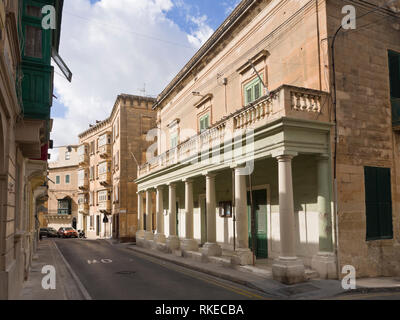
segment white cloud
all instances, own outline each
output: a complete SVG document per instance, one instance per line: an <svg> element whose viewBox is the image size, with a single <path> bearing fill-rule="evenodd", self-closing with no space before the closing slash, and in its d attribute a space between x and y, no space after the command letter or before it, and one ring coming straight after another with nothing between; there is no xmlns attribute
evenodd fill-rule
<svg viewBox="0 0 400 320"><path fill-rule="evenodd" d="M194 46L199 48L202 44L206 42L213 33L214 31L211 27L207 25L206 20L207 22L207 16L204 15L200 17L189 17L190 21L192 21L197 27L197 29L191 33L188 37L188 41Z"/></svg>
<svg viewBox="0 0 400 320"><path fill-rule="evenodd" d="M51 136L57 146L78 143L78 134L86 129L97 120L104 120L110 113L117 95L121 93L140 94L139 90L145 82L148 93L156 95L161 91L195 52L193 46L197 47L208 38L212 30L207 25L204 17L192 19L199 28L190 35L181 30L175 23L166 17L166 12L172 9L173 3L169 0L102 0L91 6L89 0L64 1L64 8L61 37L60 54L74 74L72 84L55 74L55 88L58 94L59 101L68 108L64 118L55 118ZM54 160L57 150L53 150L51 159Z"/></svg>

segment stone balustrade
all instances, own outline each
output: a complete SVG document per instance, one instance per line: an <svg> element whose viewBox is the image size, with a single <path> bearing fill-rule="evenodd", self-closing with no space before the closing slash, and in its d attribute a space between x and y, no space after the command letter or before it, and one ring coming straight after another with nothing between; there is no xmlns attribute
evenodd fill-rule
<svg viewBox="0 0 400 320"><path fill-rule="evenodd" d="M315 120L315 115L322 115L323 104L327 105L329 101L327 93L315 90L284 85L271 92L269 96L265 96L226 117L207 130L184 141L176 147L167 151L160 155L151 159L148 163L138 168L138 177L142 177L150 173L178 163L186 162L213 148L223 144L226 138L232 137L246 129L254 129L265 125L274 120L284 117L304 118L310 120ZM321 121L330 121L327 112L328 108L324 107L324 116L319 119ZM322 102L325 96L324 103Z"/></svg>

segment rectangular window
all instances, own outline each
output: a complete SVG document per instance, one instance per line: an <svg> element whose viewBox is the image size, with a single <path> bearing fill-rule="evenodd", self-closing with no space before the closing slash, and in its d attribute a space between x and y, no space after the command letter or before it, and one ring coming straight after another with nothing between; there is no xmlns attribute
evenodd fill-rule
<svg viewBox="0 0 400 320"><path fill-rule="evenodd" d="M389 239L393 239L392 212L391 185L390 168L364 167L365 185L366 220L367 227L366 234L366 240Z"/></svg>
<svg viewBox="0 0 400 320"><path fill-rule="evenodd" d="M203 116L199 119L199 126L200 132L202 132L206 130L210 127L210 116L211 115L207 114Z"/></svg>
<svg viewBox="0 0 400 320"><path fill-rule="evenodd" d="M98 143L98 147L101 147L107 144L109 140L108 135L106 134L104 135L103 135L99 138Z"/></svg>
<svg viewBox="0 0 400 320"><path fill-rule="evenodd" d="M90 153L93 154L95 153L95 141L92 141L90 144Z"/></svg>
<svg viewBox="0 0 400 320"><path fill-rule="evenodd" d="M111 199L109 199L108 191L99 191L98 194L98 202L104 202Z"/></svg>
<svg viewBox="0 0 400 320"><path fill-rule="evenodd" d="M94 180L94 166L91 166L90 169L90 176L89 174L90 180Z"/></svg>
<svg viewBox="0 0 400 320"><path fill-rule="evenodd" d="M392 51L389 51L389 61L390 83L390 91L391 99L400 99L400 53L396 53Z"/></svg>
<svg viewBox="0 0 400 320"><path fill-rule="evenodd" d="M87 149L85 145L83 145L79 147L78 150L78 155L81 156L85 155L87 153Z"/></svg>
<svg viewBox="0 0 400 320"><path fill-rule="evenodd" d="M173 148L177 147L178 143L178 135L179 134L175 133L171 135L171 148Z"/></svg>
<svg viewBox="0 0 400 320"><path fill-rule="evenodd" d="M65 160L70 160L70 152L66 151L68 152L65 152Z"/></svg>
<svg viewBox="0 0 400 320"><path fill-rule="evenodd" d="M41 8L36 6L28 5L27 5L26 9L27 15L33 17L40 18L42 17Z"/></svg>
<svg viewBox="0 0 400 320"><path fill-rule="evenodd" d="M27 25L25 31L25 56L42 59L41 58L43 57L42 52L42 30L40 27L30 26L32 25Z"/></svg>
<svg viewBox="0 0 400 320"><path fill-rule="evenodd" d="M71 215L71 199L61 199L63 200L58 200L58 214L61 215Z"/></svg>
<svg viewBox="0 0 400 320"><path fill-rule="evenodd" d="M108 172L110 172L110 167L109 163L105 162L104 162L98 165L98 173L99 175L106 174Z"/></svg>
<svg viewBox="0 0 400 320"><path fill-rule="evenodd" d="M60 184L60 176L56 176L56 184Z"/></svg>
<svg viewBox="0 0 400 320"><path fill-rule="evenodd" d="M259 77L257 77L244 86L245 105L249 105L248 104L255 101L260 98L263 94L262 89L262 85L261 81ZM260 74L261 78L263 77L263 74Z"/></svg>
<svg viewBox="0 0 400 320"><path fill-rule="evenodd" d="M70 175L66 175L65 178L65 183L68 184L70 183Z"/></svg>

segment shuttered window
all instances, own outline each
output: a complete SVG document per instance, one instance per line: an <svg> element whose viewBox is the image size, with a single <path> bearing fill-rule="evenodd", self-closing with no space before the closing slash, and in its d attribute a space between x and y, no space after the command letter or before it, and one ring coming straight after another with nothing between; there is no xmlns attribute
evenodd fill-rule
<svg viewBox="0 0 400 320"><path fill-rule="evenodd" d="M257 100L258 99L262 96L262 85L261 81L259 77L256 77L256 78L244 86L245 105L247 105L252 102ZM263 77L263 74L260 74L261 77Z"/></svg>
<svg viewBox="0 0 400 320"><path fill-rule="evenodd" d="M390 168L364 167L365 181L365 191L366 213L366 226L367 224L366 236L366 240L389 239L393 238L392 215L391 184Z"/></svg>
<svg viewBox="0 0 400 320"><path fill-rule="evenodd" d="M200 132L202 132L208 129L210 125L210 116L208 113L200 118L199 123Z"/></svg>
<svg viewBox="0 0 400 320"><path fill-rule="evenodd" d="M395 127L400 126L400 53L392 52L394 51L389 51L389 64L390 86L390 92L392 112L392 122Z"/></svg>

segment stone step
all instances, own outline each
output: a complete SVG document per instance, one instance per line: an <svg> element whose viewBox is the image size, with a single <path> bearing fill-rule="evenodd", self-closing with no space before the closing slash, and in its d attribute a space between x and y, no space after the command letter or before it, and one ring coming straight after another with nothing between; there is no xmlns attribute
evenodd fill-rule
<svg viewBox="0 0 400 320"><path fill-rule="evenodd" d="M310 269L305 269L305 276L306 280L316 279L319 278L319 275L317 271Z"/></svg>

